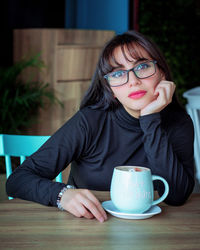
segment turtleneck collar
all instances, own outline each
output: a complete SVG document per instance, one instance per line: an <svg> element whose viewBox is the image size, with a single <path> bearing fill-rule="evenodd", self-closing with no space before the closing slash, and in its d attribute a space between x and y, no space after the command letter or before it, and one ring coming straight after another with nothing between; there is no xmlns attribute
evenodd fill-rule
<svg viewBox="0 0 200 250"><path fill-rule="evenodd" d="M114 111L114 117L117 123L122 127L136 131L134 130L141 130L140 127L139 119L136 118L132 116L126 111L122 105L118 105L120 106Z"/></svg>

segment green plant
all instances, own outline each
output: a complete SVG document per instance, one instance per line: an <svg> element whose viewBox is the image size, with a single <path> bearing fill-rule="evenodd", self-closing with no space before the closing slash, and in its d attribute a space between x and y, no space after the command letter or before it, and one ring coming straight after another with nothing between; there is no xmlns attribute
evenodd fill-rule
<svg viewBox="0 0 200 250"><path fill-rule="evenodd" d="M5 133L9 134L11 133L18 134L29 126L35 117L39 108L44 108L47 103L60 103L56 97L54 92L49 88L49 84L34 80L34 76L31 72L29 75L28 80L24 81L20 78L21 73L26 69L35 69L41 71L45 66L43 62L39 58L39 54L28 59L21 60L21 61L6 69L0 69L0 122L0 133Z"/></svg>
<svg viewBox="0 0 200 250"><path fill-rule="evenodd" d="M182 96L183 92L196 86L200 85L200 74L199 67L200 63L199 48L198 49L199 43L200 23L200 7L197 0L175 0L161 1L143 0L140 1L139 14L139 31L147 35L155 41L163 52L170 66L174 80L177 86L177 94L182 104L185 104L185 100Z"/></svg>

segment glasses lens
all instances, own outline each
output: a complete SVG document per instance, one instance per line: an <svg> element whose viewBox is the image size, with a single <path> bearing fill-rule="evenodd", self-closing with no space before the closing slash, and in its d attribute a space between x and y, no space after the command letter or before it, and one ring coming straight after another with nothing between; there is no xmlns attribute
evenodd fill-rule
<svg viewBox="0 0 200 250"><path fill-rule="evenodd" d="M134 68L134 71L137 77L140 78L146 78L154 74L155 72L155 66L153 61L147 61L149 62L145 62L140 64Z"/></svg>
<svg viewBox="0 0 200 250"><path fill-rule="evenodd" d="M106 77L108 81L111 86L116 86L124 84L127 82L127 71L120 70L122 71L118 71L107 74Z"/></svg>
<svg viewBox="0 0 200 250"><path fill-rule="evenodd" d="M127 84L129 71L133 71L137 78L141 79L149 77L155 74L156 70L155 65L156 61L149 61L141 63L140 64L136 66L132 69L128 70L123 70L112 72L106 75L105 77L111 86L116 87L114 86L119 86L125 84L126 82Z"/></svg>

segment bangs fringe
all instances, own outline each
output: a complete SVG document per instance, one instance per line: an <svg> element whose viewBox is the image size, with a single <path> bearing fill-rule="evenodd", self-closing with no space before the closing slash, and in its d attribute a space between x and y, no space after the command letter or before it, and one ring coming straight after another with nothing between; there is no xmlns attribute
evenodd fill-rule
<svg viewBox="0 0 200 250"><path fill-rule="evenodd" d="M122 44L112 48L107 48L107 50L105 51L106 56L104 57L103 58L101 67L103 75L104 74L106 74L110 72L114 69L115 66L122 66L116 59L114 55L114 52L116 48L120 46L122 53L124 57L128 62L132 62L134 60L137 60L144 57L142 54L141 49L145 49L143 47L136 42L132 42L126 44ZM133 60L130 59L131 57ZM129 58L128 57L129 55Z"/></svg>

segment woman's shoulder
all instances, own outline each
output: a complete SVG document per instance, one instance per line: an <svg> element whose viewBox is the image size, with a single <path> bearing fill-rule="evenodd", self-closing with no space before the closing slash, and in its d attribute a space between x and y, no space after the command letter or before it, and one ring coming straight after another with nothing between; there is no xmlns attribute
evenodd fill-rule
<svg viewBox="0 0 200 250"><path fill-rule="evenodd" d="M83 135L85 133L95 133L105 123L106 117L107 112L99 109L93 109L89 107L85 107L81 109L80 109L57 130L55 134L63 136L69 133L74 134L72 133L77 133L77 131L82 131Z"/></svg>

